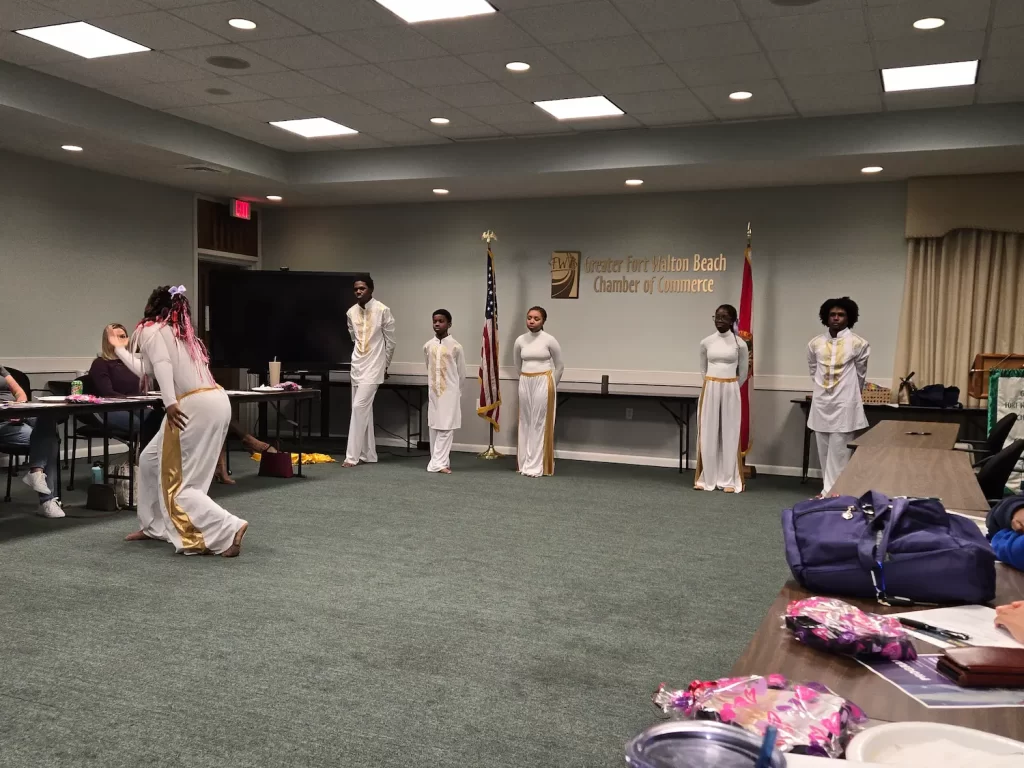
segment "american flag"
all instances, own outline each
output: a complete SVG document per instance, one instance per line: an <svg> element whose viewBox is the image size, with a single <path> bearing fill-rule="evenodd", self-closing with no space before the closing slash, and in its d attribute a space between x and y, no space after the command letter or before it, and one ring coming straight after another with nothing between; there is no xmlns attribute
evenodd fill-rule
<svg viewBox="0 0 1024 768"><path fill-rule="evenodd" d="M498 323L498 308L493 253L488 242L487 255L487 290L485 314L482 336L481 363L478 372L478 379L480 383L480 394L477 412L479 416L489 421L496 431L500 429L499 419L501 400L499 374Z"/></svg>

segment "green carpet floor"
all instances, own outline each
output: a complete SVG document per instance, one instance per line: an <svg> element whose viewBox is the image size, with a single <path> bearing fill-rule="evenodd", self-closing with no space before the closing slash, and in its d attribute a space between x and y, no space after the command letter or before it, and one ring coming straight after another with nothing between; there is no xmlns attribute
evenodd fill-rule
<svg viewBox="0 0 1024 768"><path fill-rule="evenodd" d="M514 474L512 460L491 463L456 454L451 476L427 475L424 460L381 456L380 464L343 471L338 464L312 467L306 480L286 481L255 477L253 464L236 453L236 488L214 487L213 496L251 524L240 559L174 556L167 544L122 542L135 523L131 512L100 519L47 521L31 516L30 493L19 484L14 504L0 504L0 763L25 768L40 766L246 766L468 766L550 768L620 766L625 741L658 719L649 695L662 680L677 685L727 674L786 578L778 511L810 492L794 479L762 477L740 496L692 491L692 473L681 476L672 470L559 461L557 477L534 481Z"/></svg>

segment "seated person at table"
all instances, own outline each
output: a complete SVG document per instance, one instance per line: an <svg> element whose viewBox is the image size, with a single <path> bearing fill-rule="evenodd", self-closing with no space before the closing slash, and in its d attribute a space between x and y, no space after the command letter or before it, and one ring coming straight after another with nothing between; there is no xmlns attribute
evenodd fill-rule
<svg viewBox="0 0 1024 768"><path fill-rule="evenodd" d="M245 432L238 422L233 420L228 426L228 438L234 438L239 440L250 455L258 453L276 453L277 449L268 443L262 442L252 435ZM231 485L237 483L231 477L226 465L226 452L222 451L219 458L215 479L218 483Z"/></svg>
<svg viewBox="0 0 1024 768"><path fill-rule="evenodd" d="M990 510L987 519L988 533L995 556L1004 563L1019 570L1024 570L1024 496L1007 497Z"/></svg>
<svg viewBox="0 0 1024 768"><path fill-rule="evenodd" d="M49 518L61 518L65 516L58 500L48 484L54 478L59 458L59 439L55 420L47 415L37 417L0 422L0 446L17 447L29 447L29 471L23 478L23 482L38 493L39 506L36 514ZM28 402L28 396L13 377L0 364L0 402Z"/></svg>
<svg viewBox="0 0 1024 768"><path fill-rule="evenodd" d="M113 323L104 328L101 340L101 354L92 363L89 372L95 396L107 398L124 398L142 395L139 377L118 358L108 337L110 336L126 343L129 337L124 325ZM113 411L107 413L107 422L110 432L121 435L127 435L129 431L129 411ZM139 418L136 413L135 423L138 430Z"/></svg>

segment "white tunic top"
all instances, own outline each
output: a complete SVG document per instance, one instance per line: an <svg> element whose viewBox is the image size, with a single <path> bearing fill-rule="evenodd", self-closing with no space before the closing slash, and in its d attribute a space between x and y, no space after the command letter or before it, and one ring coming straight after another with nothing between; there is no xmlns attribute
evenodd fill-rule
<svg viewBox="0 0 1024 768"><path fill-rule="evenodd" d="M370 299L363 308L357 303L346 312L349 332L354 344L351 362L351 380L353 384L366 383L383 383L384 375L392 360L395 348L395 322L390 308L375 299Z"/></svg>
<svg viewBox="0 0 1024 768"><path fill-rule="evenodd" d="M870 348L868 342L848 329L844 329L834 338L827 332L811 340L808 345L807 355L810 374L813 381L813 395L807 425L814 432L852 432L868 427L862 401L861 392L866 382L866 373Z"/></svg>
<svg viewBox="0 0 1024 768"><path fill-rule="evenodd" d="M440 340L435 337L428 341L423 348L427 368L429 396L428 427L438 430L453 430L461 427L461 389L465 376L465 364L462 346L450 335Z"/></svg>
<svg viewBox="0 0 1024 768"><path fill-rule="evenodd" d="M542 330L537 332L527 332L518 337L514 346L514 359L516 368L519 373L540 373L545 371L552 370L556 387L560 380L565 367L562 361L560 345L554 337Z"/></svg>
<svg viewBox="0 0 1024 768"><path fill-rule="evenodd" d="M729 379L738 378L738 384L742 385L747 378L749 369L749 358L747 344L730 330L724 333L717 332L701 340L700 351L701 372L704 377L716 379Z"/></svg>
<svg viewBox="0 0 1024 768"><path fill-rule="evenodd" d="M184 345L176 337L172 329L165 324L151 324L140 329L134 339L138 346L138 353L133 354L126 348L114 348L118 357L139 376L146 375L156 379L165 408L176 403L179 397L195 390L217 386L207 365L195 362L189 355Z"/></svg>

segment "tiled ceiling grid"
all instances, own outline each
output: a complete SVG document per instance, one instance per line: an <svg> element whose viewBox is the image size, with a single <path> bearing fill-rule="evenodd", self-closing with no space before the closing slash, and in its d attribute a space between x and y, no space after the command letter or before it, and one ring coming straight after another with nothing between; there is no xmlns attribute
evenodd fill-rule
<svg viewBox="0 0 1024 768"><path fill-rule="evenodd" d="M768 0L492 0L499 14L409 25L371 0L0 0L0 58L284 150L352 149L707 122L927 108L1024 99L1024 0L820 0L808 6L781 7ZM14 33L10 30L83 20L152 48L153 52L86 60ZM978 86L894 94L882 94L878 68L980 58ZM559 123L530 102L604 94L628 114L621 117ZM330 118L359 131L360 135L310 140L287 134L266 122L318 116ZM206 61L213 56L237 57L251 63L244 71L219 68ZM914 31L912 21L927 16L941 16L947 23L937 31ZM227 26L230 18L247 18L259 25L250 32ZM530 63L529 73L512 74L504 64L518 60ZM755 96L747 102L730 101L729 92L750 90ZM429 123L435 115L451 119L446 127Z"/></svg>

